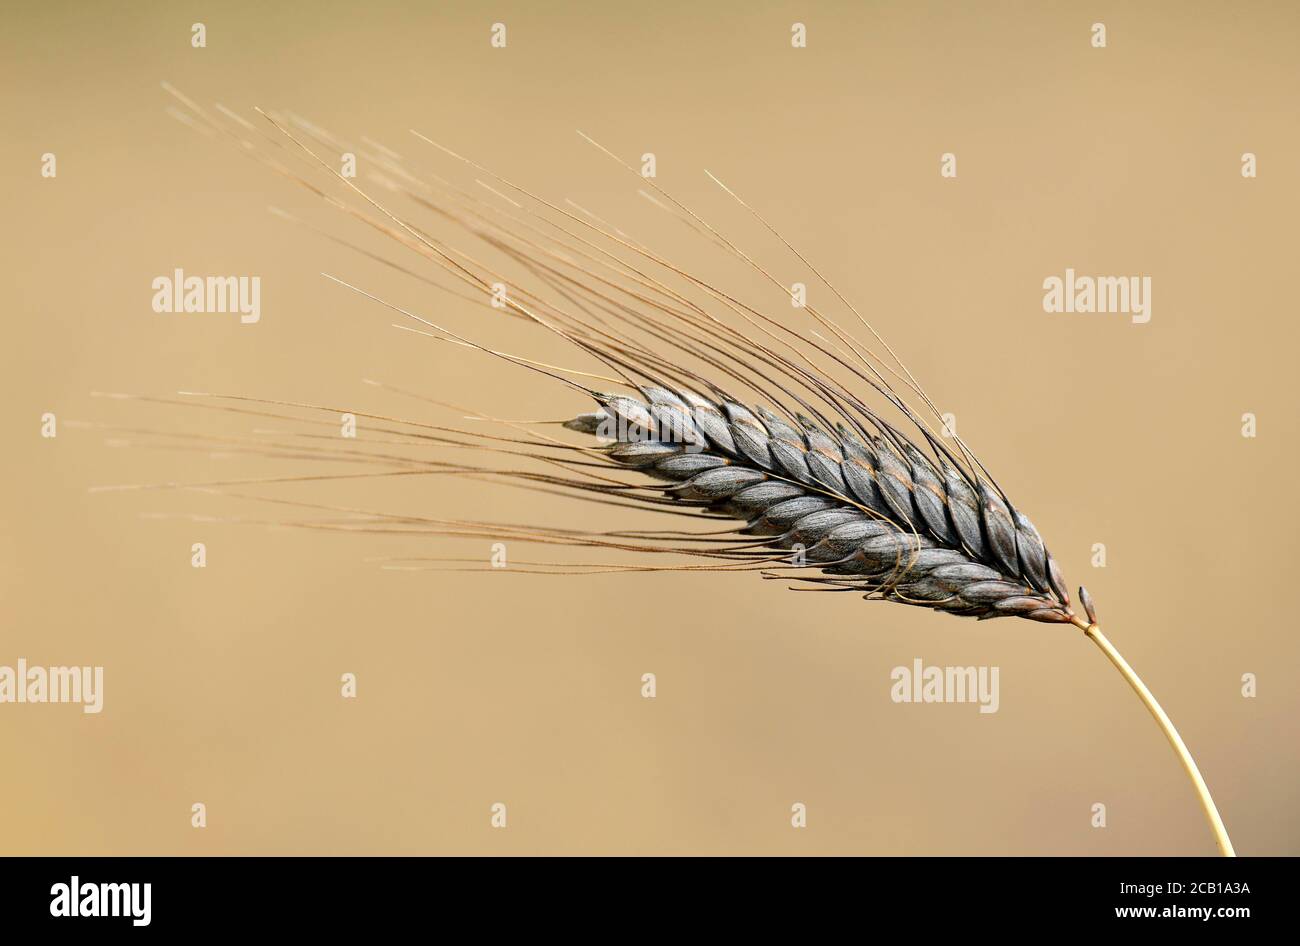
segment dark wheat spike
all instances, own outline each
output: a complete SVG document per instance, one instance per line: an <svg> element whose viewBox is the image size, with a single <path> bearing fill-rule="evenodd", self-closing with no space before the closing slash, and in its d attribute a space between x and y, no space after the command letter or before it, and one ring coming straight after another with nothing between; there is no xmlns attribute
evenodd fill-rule
<svg viewBox="0 0 1300 946"><path fill-rule="evenodd" d="M867 595L982 619L1011 615L1050 623L1069 623L1073 617L1068 598L1060 589L1059 572L1033 524L982 482L973 487L957 469L936 463L905 439L901 449L880 436L864 442L843 428L832 433L799 416L800 430L762 407L751 409L732 402L714 403L691 392L645 387L643 401L623 396L600 399L601 410L574 418L565 425L578 432L600 434L614 441L607 454L613 462L673 484L665 490L671 499L746 521L749 534L766 538L768 548L786 551L802 548L806 561Z"/></svg>

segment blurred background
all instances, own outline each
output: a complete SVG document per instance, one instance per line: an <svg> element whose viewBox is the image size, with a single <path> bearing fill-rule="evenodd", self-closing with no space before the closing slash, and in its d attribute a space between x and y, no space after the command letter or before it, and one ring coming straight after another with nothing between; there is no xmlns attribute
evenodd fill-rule
<svg viewBox="0 0 1300 946"><path fill-rule="evenodd" d="M453 554L487 561L491 543L273 528L298 513L249 499L168 489L91 492L92 487L309 474L320 465L190 448L138 429L234 438L291 425L250 415L93 397L91 392L227 392L444 423L456 413L364 384L368 378L507 418L565 417L589 408L564 388L482 356L391 328L399 316L321 277L326 271L452 328L537 358L580 361L540 333L406 276L315 231L376 251L445 283L430 266L242 154L230 138L203 135L173 119L166 81L206 109L298 113L346 140L382 142L414 166L473 190L477 173L409 134L414 128L557 203L567 198L786 318L790 303L635 193L641 184L574 133L579 128L631 162L654 152L659 182L788 282L808 272L702 173L709 168L759 210L874 322L1041 531L1072 584L1089 585L1108 633L1162 701L1197 758L1241 855L1300 851L1295 618L1287 597L1296 567L1294 245L1300 9L1289 3L1126 3L300 4L142 2L11 5L1 45L7 310L2 386L6 476L0 542L0 664L104 665L104 712L63 705L0 705L0 851L10 854L1213 854L1213 842L1179 763L1122 679L1075 629L1008 620L976 623L844 595L797 595L750 575L665 574L570 577L384 569L385 557ZM478 482L420 477L257 485L257 495L369 509L606 527L597 508ZM1043 279L1077 273L1152 276L1152 320L1043 312ZM261 319L153 312L151 280L180 268L190 275L260 275ZM1001 706L892 704L890 670L913 662L1000 667ZM490 827L495 802L508 805L509 828ZM1242 153L1257 154L1258 178L1242 178ZM658 697L641 698L642 674L657 674ZM40 437L43 413L58 416L58 437ZM792 804L807 805L807 828L791 829ZM357 698L340 697L342 674L356 674ZM956 155L957 178L939 176L942 154ZM206 544L207 568L190 567L194 542ZM807 48L791 47L791 24L806 25ZM207 828L191 827L192 804L207 806ZM1258 437L1242 437L1242 414L1257 415ZM490 45L493 23L506 24L506 48Z"/></svg>

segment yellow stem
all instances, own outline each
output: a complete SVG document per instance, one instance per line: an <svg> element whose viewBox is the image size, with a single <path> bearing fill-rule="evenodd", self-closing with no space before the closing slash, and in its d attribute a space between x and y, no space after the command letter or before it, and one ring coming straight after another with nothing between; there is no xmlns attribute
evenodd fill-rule
<svg viewBox="0 0 1300 946"><path fill-rule="evenodd" d="M1089 624L1077 618L1073 621L1100 649L1125 678L1159 725L1192 782L1205 815L1213 833L1220 852L1224 856L1236 856L1232 843L1208 788L1193 758L1175 727L1154 696L1119 652L1104 635L1097 624Z"/></svg>

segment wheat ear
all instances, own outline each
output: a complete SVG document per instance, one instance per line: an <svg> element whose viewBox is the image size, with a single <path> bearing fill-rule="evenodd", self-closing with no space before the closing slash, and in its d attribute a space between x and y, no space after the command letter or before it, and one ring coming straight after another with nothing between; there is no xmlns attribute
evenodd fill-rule
<svg viewBox="0 0 1300 946"><path fill-rule="evenodd" d="M1208 788L1185 742L1150 690L1100 629L1090 593L1078 589L1088 620L1075 615L1054 562L1031 523L980 484L967 482L941 456L933 462L897 430L882 424L891 437L860 438L843 426L834 438L802 416L800 432L768 411L751 412L736 404L715 404L695 394L645 387L646 403L623 397L602 398L600 410L567 422L569 429L618 435L609 457L659 479L679 482L667 494L678 501L698 503L714 512L747 519L746 533L771 536L768 544L783 549L806 545L806 557L829 574L848 577L802 579L979 619L1013 615L1046 622L1071 622L1098 646L1134 690L1162 730L1189 777L1222 855L1236 854Z"/></svg>
<svg viewBox="0 0 1300 946"><path fill-rule="evenodd" d="M768 578L792 578L780 567L791 558L822 571L817 577L793 576L800 584L977 618L1015 617L1079 627L1102 650L1151 712L1187 771L1223 855L1235 853L1209 791L1182 739L1150 691L1100 630L1091 597L1079 589L1087 620L1075 613L1059 569L1034 526L954 431L949 449L929 424L943 416L902 361L853 305L783 237L715 176L709 176L774 234L886 350L882 357L812 304L803 310L818 326L805 335L649 250L575 205L579 217L416 133L417 137L490 178L529 206L483 183L524 217L461 190L425 181L390 154L373 156L380 186L453 224L535 276L539 285L498 298L493 282L505 282L491 266L414 226L321 158L313 147L338 153L346 143L303 120L294 121L302 140L273 117L260 112L295 148L285 149L362 200L361 208L347 206L215 119L191 100L178 96L197 122L225 131L250 155L427 260L453 281L455 295L494 299L505 314L555 335L604 366L607 375L561 368L497 350L336 280L420 324L414 331L539 373L593 399L596 409L564 423L571 431L605 436L607 446L573 445L533 434L503 438L426 424L418 434L389 430L395 436L545 462L545 472L404 459L394 475L440 474L498 480L615 506L734 521L735 527L716 532L635 532L373 515L366 529L459 537L493 535L556 546L694 556L713 564L667 567L662 570L759 570ZM789 295L789 289L698 215L600 144L582 136L656 192L649 199ZM565 565L560 573L658 569L649 566ZM860 395L872 390L902 421L887 419ZM573 377L619 385L626 393L597 392Z"/></svg>

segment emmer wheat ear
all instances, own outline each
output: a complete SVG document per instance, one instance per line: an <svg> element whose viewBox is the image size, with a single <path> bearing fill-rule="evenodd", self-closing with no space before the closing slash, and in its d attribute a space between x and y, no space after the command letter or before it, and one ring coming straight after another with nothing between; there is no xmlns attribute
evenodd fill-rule
<svg viewBox="0 0 1300 946"><path fill-rule="evenodd" d="M1234 849L1191 755L1157 701L1100 630L1090 594L1079 589L1086 619L1075 612L1062 575L1038 531L962 439L944 428L941 413L905 364L855 307L772 226L712 173L708 176L780 241L885 352L879 355L816 304L801 308L802 330L696 275L570 201L575 212L538 196L420 134L419 138L493 182L475 181L508 206L430 176L388 153L368 152L304 121L263 115L293 147L271 137L275 158L183 96L196 122L234 137L242 150L421 257L453 285L436 287L561 340L597 366L597 371L564 368L500 350L335 279L415 324L400 327L532 371L590 399L585 411L562 424L585 439L576 444L536 432L534 423L506 422L508 437L428 424L384 429L387 434L457 451L457 461L404 459L393 475L436 474L511 482L524 488L576 497L610 508L639 508L729 524L713 531L588 528L369 514L380 528L442 536L491 536L551 546L703 559L703 564L527 563L526 571L572 574L606 571L754 571L811 591L842 592L978 619L1013 617L1079 628L1125 677L1161 727L1191 779L1222 854ZM581 136L634 175L654 205L777 289L789 312L790 288L699 215L585 134ZM410 207L401 216L320 155L360 152L376 167L373 183ZM481 257L432 232L436 224L477 241ZM322 170L357 207L307 181ZM460 460L472 450L513 463L505 469ZM390 425L407 422L355 412ZM285 160L304 162L311 171L291 169Z"/></svg>

